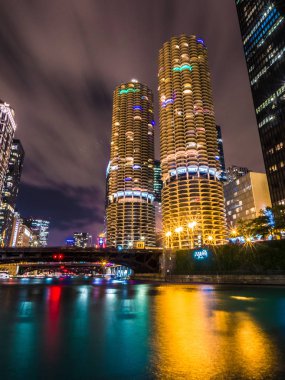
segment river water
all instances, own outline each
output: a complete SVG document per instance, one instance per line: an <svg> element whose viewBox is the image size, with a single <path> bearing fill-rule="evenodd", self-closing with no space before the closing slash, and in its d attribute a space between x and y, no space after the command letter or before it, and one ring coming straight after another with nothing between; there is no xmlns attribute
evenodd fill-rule
<svg viewBox="0 0 285 380"><path fill-rule="evenodd" d="M198 379L285 379L285 288L271 287L251 287L196 285L157 285L98 280L54 279L12 279L0 281L0 380L63 379Z"/></svg>

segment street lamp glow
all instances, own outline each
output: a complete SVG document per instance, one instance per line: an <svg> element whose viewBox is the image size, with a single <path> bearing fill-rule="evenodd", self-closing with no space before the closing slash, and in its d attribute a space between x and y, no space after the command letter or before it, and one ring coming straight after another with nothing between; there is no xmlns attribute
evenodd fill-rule
<svg viewBox="0 0 285 380"><path fill-rule="evenodd" d="M167 231L165 235L167 236L165 237L170 237L172 235L171 231Z"/></svg>
<svg viewBox="0 0 285 380"><path fill-rule="evenodd" d="M234 227L231 231L231 235L234 236L238 235L237 234L237 231Z"/></svg>
<svg viewBox="0 0 285 380"><path fill-rule="evenodd" d="M213 236L209 235L211 236L208 236L207 240L209 241L213 241Z"/></svg>
<svg viewBox="0 0 285 380"><path fill-rule="evenodd" d="M175 232L179 234L179 233L183 231L183 227L179 226L181 227L177 227L175 230Z"/></svg>
<svg viewBox="0 0 285 380"><path fill-rule="evenodd" d="M195 221L190 222L188 224L188 228L193 229L197 226L197 222Z"/></svg>

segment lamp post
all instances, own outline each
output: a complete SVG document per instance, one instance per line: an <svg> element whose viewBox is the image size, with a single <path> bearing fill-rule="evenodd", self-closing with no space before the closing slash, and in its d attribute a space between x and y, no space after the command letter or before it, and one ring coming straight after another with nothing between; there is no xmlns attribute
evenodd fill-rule
<svg viewBox="0 0 285 380"><path fill-rule="evenodd" d="M182 247L181 240L181 235L180 235L183 230L183 227L180 226L176 228L175 231L178 235L179 243L179 249L183 248Z"/></svg>
<svg viewBox="0 0 285 380"><path fill-rule="evenodd" d="M191 221L193 222L189 222L187 226L190 231L190 248L193 249L194 247L194 241L193 236L194 230L197 225L197 222L195 221Z"/></svg>

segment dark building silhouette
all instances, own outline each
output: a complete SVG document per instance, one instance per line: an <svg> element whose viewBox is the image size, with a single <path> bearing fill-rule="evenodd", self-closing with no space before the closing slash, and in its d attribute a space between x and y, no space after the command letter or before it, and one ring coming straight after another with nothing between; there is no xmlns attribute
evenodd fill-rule
<svg viewBox="0 0 285 380"><path fill-rule="evenodd" d="M162 183L161 167L160 162L159 160L155 160L154 163L154 187L155 201L161 203L161 199Z"/></svg>
<svg viewBox="0 0 285 380"><path fill-rule="evenodd" d="M14 139L12 143L11 148L7 171L4 180L4 185L2 191L2 201L0 209L0 226L1 242L2 246L8 246L11 238L16 204L19 188L23 165L24 157L25 153L21 143L19 139Z"/></svg>
<svg viewBox="0 0 285 380"><path fill-rule="evenodd" d="M285 81L285 2L282 0L236 0L237 9L247 65L255 109L259 132L272 203L275 204L285 204Z"/></svg>
<svg viewBox="0 0 285 380"><path fill-rule="evenodd" d="M87 232L76 232L73 234L74 246L76 247L83 248L90 247L92 244L92 236Z"/></svg>
<svg viewBox="0 0 285 380"><path fill-rule="evenodd" d="M222 130L220 126L216 125L217 134L218 148L219 156L217 157L220 162L221 170L220 180L225 183L227 179L225 161L224 152L222 134Z"/></svg>
<svg viewBox="0 0 285 380"><path fill-rule="evenodd" d="M229 167L228 166L226 173L227 178L227 182L231 182L245 175L251 171L248 168L244 167L240 167L233 165Z"/></svg>

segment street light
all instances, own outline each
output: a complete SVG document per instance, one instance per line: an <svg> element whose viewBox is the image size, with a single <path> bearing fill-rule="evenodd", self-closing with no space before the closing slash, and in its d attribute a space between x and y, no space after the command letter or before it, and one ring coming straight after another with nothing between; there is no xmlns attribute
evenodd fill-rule
<svg viewBox="0 0 285 380"><path fill-rule="evenodd" d="M180 250L182 246L181 241L181 237L180 233L183 231L183 227L179 226L180 227L175 228L175 232L178 234L179 242L179 248Z"/></svg>
<svg viewBox="0 0 285 380"><path fill-rule="evenodd" d="M197 222L195 221L190 222L188 224L188 228L193 230L197 225Z"/></svg>
<svg viewBox="0 0 285 380"><path fill-rule="evenodd" d="M212 242L214 238L212 237L214 236L209 235L207 238L208 241L211 242Z"/></svg>

